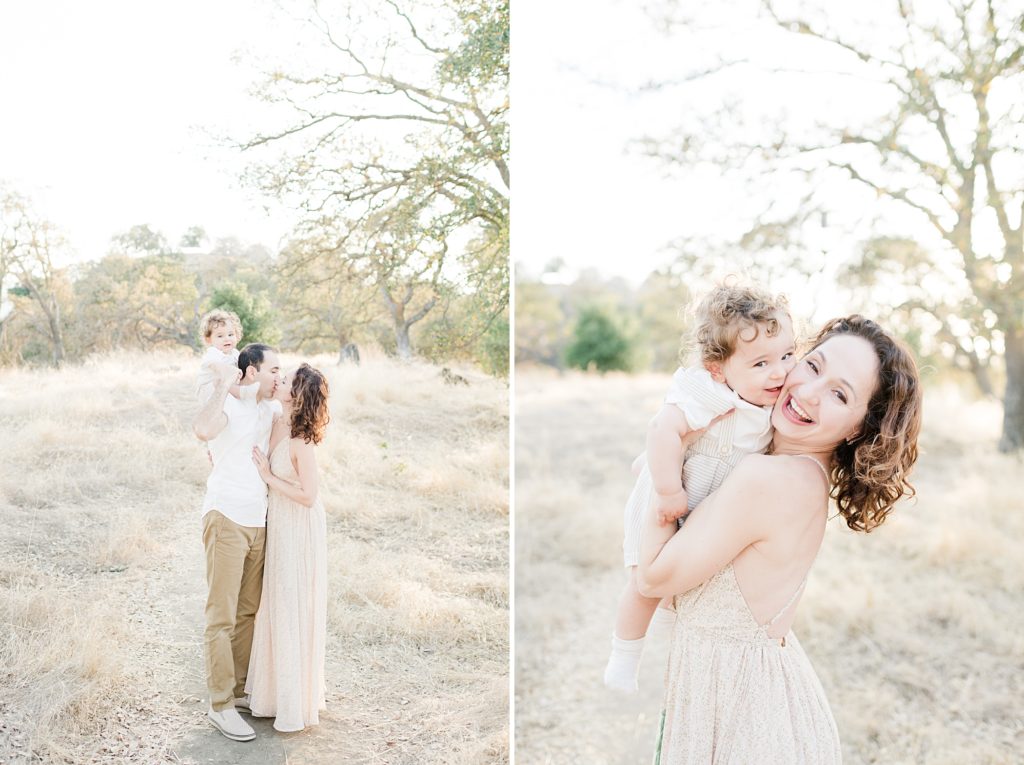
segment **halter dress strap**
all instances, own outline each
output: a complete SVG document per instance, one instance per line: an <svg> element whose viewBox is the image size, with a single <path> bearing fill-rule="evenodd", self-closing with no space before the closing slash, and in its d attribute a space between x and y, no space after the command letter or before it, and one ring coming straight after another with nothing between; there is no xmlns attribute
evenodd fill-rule
<svg viewBox="0 0 1024 765"><path fill-rule="evenodd" d="M795 602L803 590L807 582L808 576L806 574L799 586L785 605L765 624L763 626L765 630L770 629L774 624Z"/></svg>
<svg viewBox="0 0 1024 765"><path fill-rule="evenodd" d="M793 455L793 456L800 457L811 460L813 462L820 468L828 483L831 483L828 472L824 465L816 458L812 456L804 454Z"/></svg>

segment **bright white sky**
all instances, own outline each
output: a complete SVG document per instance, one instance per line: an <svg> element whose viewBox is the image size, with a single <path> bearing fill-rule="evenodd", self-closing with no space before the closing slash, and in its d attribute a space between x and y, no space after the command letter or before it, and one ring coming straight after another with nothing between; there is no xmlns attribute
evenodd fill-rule
<svg viewBox="0 0 1024 765"><path fill-rule="evenodd" d="M258 51L261 60L287 55L296 49L298 35L279 19L270 24L270 4L248 0L180 0L170 3L106 0L90 4L71 0L39 0L29 3L4 3L0 8L0 87L4 116L0 123L0 180L33 197L36 209L66 233L79 260L104 256L111 236L140 223L149 223L175 243L189 225L203 225L212 238L233 235L248 243L260 242L273 247L291 226L289 216L280 209L265 210L266 199L236 180L246 158L212 136L244 137L260 121L261 107L246 91L258 78L249 56L244 64L232 61L236 53Z"/></svg>
<svg viewBox="0 0 1024 765"><path fill-rule="evenodd" d="M626 142L639 137L652 116L665 125L673 117L663 108L652 115L648 101L628 92L591 84L605 72L627 80L645 66L655 71L655 51L665 45L639 7L607 0L562 0L550 3L519 3L513 15L512 154L515 182L512 222L514 260L536 272L556 256L575 268L594 266L604 273L640 278L665 259L657 253L679 230L686 184L663 179L656 167L626 153Z"/></svg>

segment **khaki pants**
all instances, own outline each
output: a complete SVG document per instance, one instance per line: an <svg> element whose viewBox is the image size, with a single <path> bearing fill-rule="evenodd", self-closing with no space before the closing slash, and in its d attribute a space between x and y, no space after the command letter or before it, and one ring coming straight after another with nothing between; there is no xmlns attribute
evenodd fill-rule
<svg viewBox="0 0 1024 765"><path fill-rule="evenodd" d="M215 510L209 510L203 518L203 542L205 547L208 594L205 611L206 625L204 639L207 684L212 708L217 712L234 705L234 698L243 696L251 649L254 620L261 598L264 562L265 528L240 526Z"/></svg>

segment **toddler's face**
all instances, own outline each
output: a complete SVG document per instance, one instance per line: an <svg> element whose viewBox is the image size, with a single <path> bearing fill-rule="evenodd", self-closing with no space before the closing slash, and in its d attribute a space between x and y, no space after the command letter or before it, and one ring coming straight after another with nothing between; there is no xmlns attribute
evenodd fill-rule
<svg viewBox="0 0 1024 765"><path fill-rule="evenodd" d="M236 347L238 339L234 326L222 325L213 329L210 336L207 340L208 344L217 348L224 353L228 353Z"/></svg>
<svg viewBox="0 0 1024 765"><path fill-rule="evenodd" d="M765 325L758 325L757 337L752 337L753 332L749 329L741 333L734 353L723 362L711 368L712 376L720 382L724 382L744 400L758 406L771 406L775 404L787 375L796 365L794 331L789 317L781 314L778 318L780 329L774 336L768 336Z"/></svg>

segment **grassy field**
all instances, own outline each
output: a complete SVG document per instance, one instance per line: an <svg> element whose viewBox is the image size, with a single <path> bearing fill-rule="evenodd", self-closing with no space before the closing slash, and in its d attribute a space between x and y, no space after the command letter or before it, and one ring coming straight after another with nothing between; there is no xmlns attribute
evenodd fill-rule
<svg viewBox="0 0 1024 765"><path fill-rule="evenodd" d="M1024 467L1020 459L995 452L1002 410L996 402L967 402L954 389L936 388L927 392L922 452L915 475L919 499L900 506L885 525L870 535L851 533L839 519L832 519L794 626L826 689L839 728L845 763L891 765L1008 765L1020 762L1024 746L1024 553ZM516 378L516 760L519 765L586 763L593 765L647 765L652 756L667 646L655 642L646 653L638 697L614 696L600 685L618 593L624 581L620 552L622 507L631 485L630 462L643 448L645 426L668 386L668 376L584 376L520 370Z"/></svg>
<svg viewBox="0 0 1024 765"><path fill-rule="evenodd" d="M330 378L332 423L318 452L321 490L328 516L329 590L326 711L318 728L282 737L260 720L253 744L229 743L207 723L201 636L205 587L199 510L208 468L204 450L189 431L196 360L189 355L112 355L60 371L0 370L0 763L236 762L259 763L500 763L508 761L508 397L506 384L460 368L470 385L447 385L436 367L369 357L360 367L337 367L330 358L312 359Z"/></svg>

